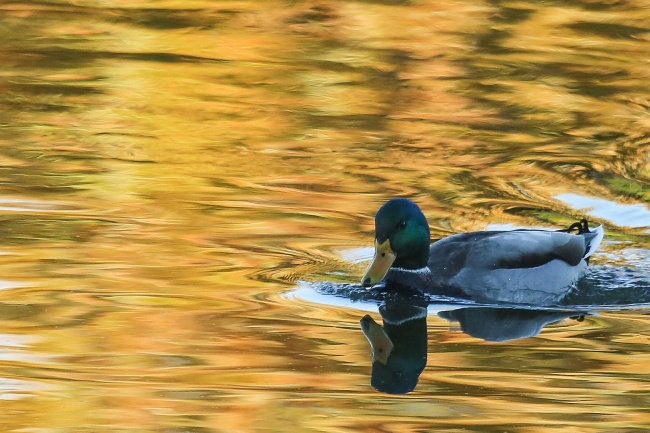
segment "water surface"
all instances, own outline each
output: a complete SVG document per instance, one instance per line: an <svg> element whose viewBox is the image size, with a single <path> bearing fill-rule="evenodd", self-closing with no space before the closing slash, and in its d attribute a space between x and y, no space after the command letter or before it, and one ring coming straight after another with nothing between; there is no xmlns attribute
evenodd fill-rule
<svg viewBox="0 0 650 433"><path fill-rule="evenodd" d="M315 1L51 1L4 2L0 7L0 246L0 366L0 425L5 432L162 432L545 431L641 431L650 426L650 320L648 315L650 254L650 75L648 51L650 12L645 2ZM371 385L371 350L358 324L366 313L381 325L381 297L358 298L358 281L371 253L374 212L394 195L417 200L430 221L433 237L493 227L564 227L584 216L607 227L606 241L592 259L593 272L568 301L571 306L594 306L581 321L569 317L546 325L537 336L494 342L462 332L462 323L438 313L464 307L430 307L426 319L427 363L413 392L398 396L377 392Z"/></svg>

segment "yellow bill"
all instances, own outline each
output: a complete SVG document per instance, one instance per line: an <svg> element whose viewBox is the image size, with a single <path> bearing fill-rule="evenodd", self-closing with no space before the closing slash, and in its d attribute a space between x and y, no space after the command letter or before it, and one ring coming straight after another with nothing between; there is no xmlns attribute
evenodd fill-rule
<svg viewBox="0 0 650 433"><path fill-rule="evenodd" d="M389 336L385 332L382 326L378 325L368 314L361 319L360 324L362 331L372 347L372 362L378 361L386 366L389 357L393 350L394 346Z"/></svg>
<svg viewBox="0 0 650 433"><path fill-rule="evenodd" d="M383 280L396 258L395 254L391 248L389 238L384 243L380 244L375 239L375 255L369 267L362 278L361 282L364 287L369 288Z"/></svg>

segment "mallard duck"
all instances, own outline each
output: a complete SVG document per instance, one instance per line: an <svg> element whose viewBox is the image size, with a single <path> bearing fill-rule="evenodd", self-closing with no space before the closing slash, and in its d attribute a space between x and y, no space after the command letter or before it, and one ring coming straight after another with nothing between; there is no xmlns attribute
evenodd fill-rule
<svg viewBox="0 0 650 433"><path fill-rule="evenodd" d="M457 234L439 240L430 245L430 230L426 218L416 203L404 198L397 198L389 201L380 208L375 217L375 256L361 281L364 287L370 288L384 280L417 289L424 293L469 298L481 302L501 302L534 305L550 305L558 302L571 291L574 283L586 272L588 259L598 247L605 233L602 226L590 230L586 220L572 225L569 229L552 231L539 230L486 231ZM578 234L570 233L577 228Z"/></svg>

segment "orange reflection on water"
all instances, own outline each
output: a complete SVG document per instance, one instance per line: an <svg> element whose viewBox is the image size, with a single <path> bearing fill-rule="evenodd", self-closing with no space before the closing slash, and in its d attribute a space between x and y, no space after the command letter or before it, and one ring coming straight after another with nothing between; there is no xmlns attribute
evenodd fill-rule
<svg viewBox="0 0 650 433"><path fill-rule="evenodd" d="M370 350L358 326L362 308L322 305L281 295L301 280L356 283L364 265L344 258L343 250L372 246L373 213L389 196L408 196L418 201L429 218L434 237L496 225L564 227L587 212L555 198L567 193L647 207L649 186L647 27L650 12L643 2L591 5L398 2L116 2L102 4L60 1L45 4L29 2L0 5L3 71L0 75L1 254L0 335L0 423L3 431L163 431L167 432L326 431L619 431L649 426L647 347L650 325L645 313L609 313L547 327L539 337L491 344L462 333L434 315L429 316L428 364L414 393L403 396L380 395L370 387ZM647 223L628 227L604 217L608 240L593 264L638 270L648 261Z"/></svg>

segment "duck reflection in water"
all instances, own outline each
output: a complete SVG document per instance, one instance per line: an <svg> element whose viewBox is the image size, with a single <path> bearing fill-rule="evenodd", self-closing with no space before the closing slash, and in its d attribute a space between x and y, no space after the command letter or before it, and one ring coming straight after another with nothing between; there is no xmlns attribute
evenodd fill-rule
<svg viewBox="0 0 650 433"><path fill-rule="evenodd" d="M501 342L538 336L544 326L569 318L579 321L583 321L585 316L590 313L575 311L518 309L514 308L472 307L446 311L442 311L438 313L440 317L460 324L461 330L470 336L492 342Z"/></svg>
<svg viewBox="0 0 650 433"><path fill-rule="evenodd" d="M404 394L414 390L427 363L427 310L426 305L401 300L387 302L379 307L379 311L383 320L383 326L378 324L368 314L361 319L360 326L372 349L372 366L371 385L378 391L393 394ZM467 307L453 310L438 312L439 316L450 321L459 323L462 331L471 336L493 342L500 342L537 336L545 325L570 318L580 321L589 313L577 311L537 310L495 307Z"/></svg>
<svg viewBox="0 0 650 433"><path fill-rule="evenodd" d="M372 351L372 368L371 385L379 391L391 394L404 394L413 390L417 384L421 373L425 368L427 360L427 326L426 322L427 312L426 307L420 306L398 301L391 301L379 307L379 311L383 320L383 326L379 325L368 315L364 316L360 322L361 329L370 343Z"/></svg>

